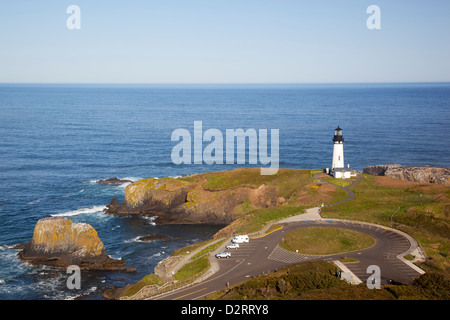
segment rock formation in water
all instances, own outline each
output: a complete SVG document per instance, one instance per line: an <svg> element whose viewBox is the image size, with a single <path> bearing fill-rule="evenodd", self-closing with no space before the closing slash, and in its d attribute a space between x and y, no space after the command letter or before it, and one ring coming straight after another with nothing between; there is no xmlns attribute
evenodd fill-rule
<svg viewBox="0 0 450 320"><path fill-rule="evenodd" d="M151 235L147 235L141 236L136 240L145 242L156 241L163 241L163 242L180 240L182 238L176 238L168 237L164 235L156 234L149 234Z"/></svg>
<svg viewBox="0 0 450 320"><path fill-rule="evenodd" d="M18 257L23 261L38 265L45 265L57 268L66 268L71 265L77 265L80 269L87 270L126 270L126 265L124 261L112 259L107 255L103 244L94 228L88 224L84 223L73 223L73 221L64 217L50 217L41 219L36 223L33 236L30 242L24 246L23 250L19 252Z"/></svg>
<svg viewBox="0 0 450 320"><path fill-rule="evenodd" d="M115 178L111 178L103 180L98 180L97 183L102 184L118 184L129 183L133 182L131 180L121 179L114 177Z"/></svg>
<svg viewBox="0 0 450 320"><path fill-rule="evenodd" d="M432 167L425 166L417 167L407 166L403 166L399 164L390 164L386 165L377 165L369 166L364 168L363 173L372 175L385 176L408 181L426 183L434 183L441 184L446 186L450 186L450 168Z"/></svg>

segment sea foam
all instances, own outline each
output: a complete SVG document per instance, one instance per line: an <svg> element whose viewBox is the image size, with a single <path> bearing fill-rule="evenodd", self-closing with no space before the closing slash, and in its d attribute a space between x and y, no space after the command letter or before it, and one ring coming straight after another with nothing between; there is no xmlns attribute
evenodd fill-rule
<svg viewBox="0 0 450 320"><path fill-rule="evenodd" d="M107 207L103 205L97 205L92 207L86 208L82 208L70 211L55 214L51 214L52 217L56 217L65 216L65 217L70 216L74 216L82 214L87 214L99 212L103 212Z"/></svg>

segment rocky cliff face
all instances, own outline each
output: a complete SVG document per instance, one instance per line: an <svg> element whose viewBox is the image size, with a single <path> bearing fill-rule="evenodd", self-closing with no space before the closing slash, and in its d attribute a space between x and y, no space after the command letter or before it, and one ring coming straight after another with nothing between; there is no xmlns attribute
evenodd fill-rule
<svg viewBox="0 0 450 320"><path fill-rule="evenodd" d="M415 182L430 183L434 183L441 184L446 186L450 186L450 168L430 167L425 166L423 167L413 167L403 166L399 164L391 164L387 165L377 165L366 167L364 168L363 173L374 175L383 176L387 176L398 179Z"/></svg>
<svg viewBox="0 0 450 320"><path fill-rule="evenodd" d="M236 219L246 210L260 208L272 207L277 205L277 187L262 185L258 187L249 187L241 186L223 190L206 190L201 183L168 178L162 179L145 179L134 183L127 186L123 203L121 204L114 198L109 205L106 213L119 215L140 214L156 215L158 224L182 223L228 224Z"/></svg>
<svg viewBox="0 0 450 320"><path fill-rule="evenodd" d="M35 227L33 237L31 240L18 255L21 260L34 264L41 264L59 268L66 268L70 265L77 265L80 269L99 270L122 270L126 269L125 261L119 260L114 260L107 255L103 244L94 228L88 224L84 223L76 223L64 217L50 217L39 220Z"/></svg>

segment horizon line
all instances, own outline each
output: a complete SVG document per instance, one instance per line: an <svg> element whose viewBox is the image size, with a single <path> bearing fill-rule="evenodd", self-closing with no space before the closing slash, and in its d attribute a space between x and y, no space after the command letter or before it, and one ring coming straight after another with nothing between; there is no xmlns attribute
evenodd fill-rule
<svg viewBox="0 0 450 320"><path fill-rule="evenodd" d="M353 85L376 84L445 84L450 83L450 79L446 81L390 81L382 82L384 81L372 82L209 82L211 83L205 82L0 82L0 85Z"/></svg>

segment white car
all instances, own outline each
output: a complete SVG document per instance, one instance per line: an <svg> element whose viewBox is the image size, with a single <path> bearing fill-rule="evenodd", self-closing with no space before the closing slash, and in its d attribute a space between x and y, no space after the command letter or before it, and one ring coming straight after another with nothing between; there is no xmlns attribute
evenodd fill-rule
<svg viewBox="0 0 450 320"><path fill-rule="evenodd" d="M237 243L234 243L226 245L226 249L237 249L239 248L239 244Z"/></svg>
<svg viewBox="0 0 450 320"><path fill-rule="evenodd" d="M220 259L221 258L229 258L231 257L231 253L228 251L224 251L222 252L221 252L215 255L216 257L216 258Z"/></svg>
<svg viewBox="0 0 450 320"><path fill-rule="evenodd" d="M239 235L235 237L232 240L231 239L232 243L247 243L249 242L249 238L248 235Z"/></svg>

